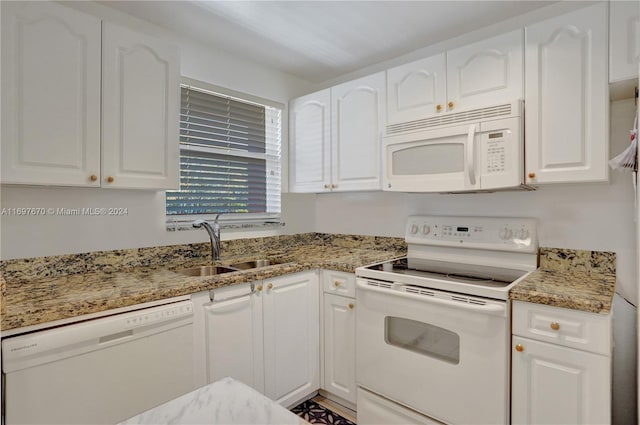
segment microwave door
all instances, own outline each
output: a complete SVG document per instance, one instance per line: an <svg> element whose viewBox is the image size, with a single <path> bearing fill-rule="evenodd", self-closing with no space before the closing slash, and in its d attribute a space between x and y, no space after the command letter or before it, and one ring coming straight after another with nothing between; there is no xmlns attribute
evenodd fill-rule
<svg viewBox="0 0 640 425"><path fill-rule="evenodd" d="M480 129L479 124L474 124L421 132L393 136L385 138L384 145L385 152L384 173L384 190L410 192L448 192L474 190L480 188L480 180L473 168L477 166L476 134Z"/></svg>

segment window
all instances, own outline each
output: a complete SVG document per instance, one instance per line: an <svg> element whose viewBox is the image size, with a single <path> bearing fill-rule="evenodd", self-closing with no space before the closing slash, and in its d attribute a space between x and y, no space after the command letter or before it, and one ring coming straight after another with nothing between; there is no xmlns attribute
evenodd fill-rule
<svg viewBox="0 0 640 425"><path fill-rule="evenodd" d="M180 137L180 190L166 192L166 207L168 222L190 221L196 218L205 218L224 213L224 219L243 222L258 221L279 221L280 216L281 158L281 108L219 93L198 86L181 84Z"/></svg>

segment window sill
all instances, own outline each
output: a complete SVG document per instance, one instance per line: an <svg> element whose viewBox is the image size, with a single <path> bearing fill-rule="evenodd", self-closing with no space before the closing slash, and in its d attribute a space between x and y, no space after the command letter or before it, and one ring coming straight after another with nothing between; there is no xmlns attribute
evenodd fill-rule
<svg viewBox="0 0 640 425"><path fill-rule="evenodd" d="M223 219L221 216L219 223L221 229L248 230L258 229L277 228L285 226L285 222L280 221L280 217L243 219L237 218L231 218ZM166 230L172 232L176 231L197 230L192 225L192 221L199 219L203 219L213 224L216 215L212 216L168 217L166 223Z"/></svg>

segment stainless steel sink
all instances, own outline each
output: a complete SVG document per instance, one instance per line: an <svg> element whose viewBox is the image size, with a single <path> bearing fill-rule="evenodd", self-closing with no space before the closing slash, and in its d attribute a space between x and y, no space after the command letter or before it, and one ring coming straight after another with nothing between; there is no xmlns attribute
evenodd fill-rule
<svg viewBox="0 0 640 425"><path fill-rule="evenodd" d="M186 276L199 277L204 277L222 274L237 271L239 270L232 268L228 267L216 266L200 266L191 268L179 270L175 270L176 273L181 274Z"/></svg>
<svg viewBox="0 0 640 425"><path fill-rule="evenodd" d="M275 263L268 259L259 259L257 260L248 261L231 264L229 267L242 270L245 270L257 268L264 267L275 264Z"/></svg>

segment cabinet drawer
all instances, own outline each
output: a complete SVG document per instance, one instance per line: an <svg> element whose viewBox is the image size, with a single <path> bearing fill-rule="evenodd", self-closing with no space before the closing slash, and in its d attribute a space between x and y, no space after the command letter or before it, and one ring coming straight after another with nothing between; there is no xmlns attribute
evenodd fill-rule
<svg viewBox="0 0 640 425"><path fill-rule="evenodd" d="M323 292L354 298L355 296L355 274L328 270L323 270Z"/></svg>
<svg viewBox="0 0 640 425"><path fill-rule="evenodd" d="M513 301L513 334L565 346L610 356L612 347L611 338L611 315L602 315L563 308L549 306L518 301Z"/></svg>

